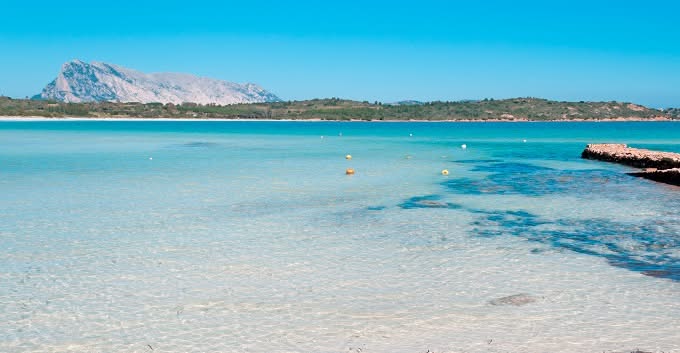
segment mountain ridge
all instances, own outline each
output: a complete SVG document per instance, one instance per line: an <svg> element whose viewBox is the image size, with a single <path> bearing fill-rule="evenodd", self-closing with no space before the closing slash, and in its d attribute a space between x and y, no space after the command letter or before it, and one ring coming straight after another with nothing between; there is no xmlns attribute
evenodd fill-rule
<svg viewBox="0 0 680 353"><path fill-rule="evenodd" d="M254 83L241 84L183 73L146 73L114 64L95 61L88 63L75 59L63 64L59 73L35 98L48 99L69 103L104 102L168 103L179 104L190 102L200 104L219 104L224 105L246 103L260 103L281 101L277 96Z"/></svg>

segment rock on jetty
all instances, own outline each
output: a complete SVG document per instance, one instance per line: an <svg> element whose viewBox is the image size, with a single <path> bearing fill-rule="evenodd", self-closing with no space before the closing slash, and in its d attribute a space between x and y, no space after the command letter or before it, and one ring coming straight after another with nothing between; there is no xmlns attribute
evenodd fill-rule
<svg viewBox="0 0 680 353"><path fill-rule="evenodd" d="M643 149L631 148L624 144L588 144L582 154L582 158L618 163L638 168L644 168L647 170L628 174L661 182L680 186L680 154L678 153L655 151Z"/></svg>

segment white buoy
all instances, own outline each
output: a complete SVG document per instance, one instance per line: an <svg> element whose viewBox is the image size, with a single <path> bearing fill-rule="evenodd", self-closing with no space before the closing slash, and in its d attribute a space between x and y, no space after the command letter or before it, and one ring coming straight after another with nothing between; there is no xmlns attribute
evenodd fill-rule
<svg viewBox="0 0 680 353"><path fill-rule="evenodd" d="M528 141L525 139L523 139L522 142L525 143Z"/></svg>
<svg viewBox="0 0 680 353"><path fill-rule="evenodd" d="M153 160L153 158L151 157L149 157L149 160Z"/></svg>
<svg viewBox="0 0 680 353"><path fill-rule="evenodd" d="M411 133L408 135L411 137L414 135Z"/></svg>
<svg viewBox="0 0 680 353"><path fill-rule="evenodd" d="M461 147L462 149L466 149L467 147L467 145L466 144L462 144Z"/></svg>

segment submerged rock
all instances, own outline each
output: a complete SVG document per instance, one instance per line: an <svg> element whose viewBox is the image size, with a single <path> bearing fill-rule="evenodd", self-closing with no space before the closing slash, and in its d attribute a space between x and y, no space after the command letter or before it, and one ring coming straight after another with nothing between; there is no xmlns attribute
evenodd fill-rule
<svg viewBox="0 0 680 353"><path fill-rule="evenodd" d="M521 294L517 294L496 299L489 301L489 304L497 306L511 305L516 306L521 306L536 302L538 298L529 294L523 293L519 293Z"/></svg>

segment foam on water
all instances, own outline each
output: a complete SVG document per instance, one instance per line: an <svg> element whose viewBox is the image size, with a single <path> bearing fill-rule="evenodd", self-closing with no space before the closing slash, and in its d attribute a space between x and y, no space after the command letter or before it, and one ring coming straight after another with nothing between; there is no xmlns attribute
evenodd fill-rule
<svg viewBox="0 0 680 353"><path fill-rule="evenodd" d="M675 351L680 351L680 230L678 189L624 175L628 168L578 159L584 143L611 141L680 151L680 123L537 124L397 124L174 122L0 122L0 341L0 352L424 352L474 352ZM353 177L343 174L348 166L358 171Z"/></svg>

